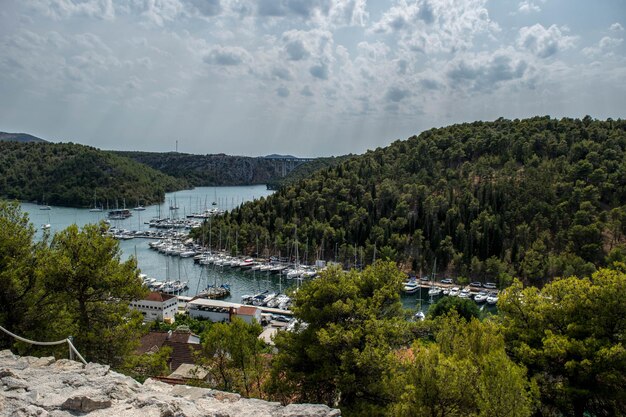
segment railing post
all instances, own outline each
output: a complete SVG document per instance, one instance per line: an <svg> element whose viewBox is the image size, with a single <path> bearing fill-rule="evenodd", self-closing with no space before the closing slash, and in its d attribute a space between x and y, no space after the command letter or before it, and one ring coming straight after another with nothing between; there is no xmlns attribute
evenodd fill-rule
<svg viewBox="0 0 626 417"><path fill-rule="evenodd" d="M72 347L73 338L71 335L67 338L69 342L68 344L69 354L69 358L70 360L74 360L74 353Z"/></svg>

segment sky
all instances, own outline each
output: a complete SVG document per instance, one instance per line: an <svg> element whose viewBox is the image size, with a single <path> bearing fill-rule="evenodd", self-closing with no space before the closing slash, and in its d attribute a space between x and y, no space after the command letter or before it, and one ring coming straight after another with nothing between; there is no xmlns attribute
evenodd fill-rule
<svg viewBox="0 0 626 417"><path fill-rule="evenodd" d="M0 0L0 131L29 133L54 142L74 142L106 149L165 152L176 150L189 153L259 156L275 153L308 157L363 153L432 128L463 122L549 115L556 117L624 118L626 114L626 0L293 0Z"/></svg>

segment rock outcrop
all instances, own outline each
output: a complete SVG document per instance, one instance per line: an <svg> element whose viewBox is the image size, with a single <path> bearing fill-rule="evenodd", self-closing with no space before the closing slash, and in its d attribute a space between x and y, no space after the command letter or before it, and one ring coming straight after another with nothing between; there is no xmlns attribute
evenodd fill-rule
<svg viewBox="0 0 626 417"><path fill-rule="evenodd" d="M0 352L0 416L41 416L58 417L83 415L108 417L119 416L162 417L241 417L245 416L264 417L340 417L340 411L323 405L297 404L283 406L278 403L242 398L238 395L214 390L180 385L170 385L150 379L141 384L128 377L110 370L108 366L91 363L85 366L78 362L50 358L19 357L6 350Z"/></svg>

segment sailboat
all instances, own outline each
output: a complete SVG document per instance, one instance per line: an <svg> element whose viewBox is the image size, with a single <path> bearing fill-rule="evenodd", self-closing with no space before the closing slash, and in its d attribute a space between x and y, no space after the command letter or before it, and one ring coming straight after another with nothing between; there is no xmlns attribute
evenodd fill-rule
<svg viewBox="0 0 626 417"><path fill-rule="evenodd" d="M102 207L97 207L96 194L95 190L94 192L94 204L92 209L90 209L90 212L103 212Z"/></svg>
<svg viewBox="0 0 626 417"><path fill-rule="evenodd" d="M43 196L42 197L42 205L38 208L41 210L51 210L51 208L50 206L45 204L45 200Z"/></svg>
<svg viewBox="0 0 626 417"><path fill-rule="evenodd" d="M51 226L50 221L50 216L48 213L48 223L42 224L42 227L41 225L42 230L49 230Z"/></svg>
<svg viewBox="0 0 626 417"><path fill-rule="evenodd" d="M144 211L145 209L145 207L139 204L139 200L137 201L138 205L132 210L137 211Z"/></svg>
<svg viewBox="0 0 626 417"><path fill-rule="evenodd" d="M176 202L176 195L174 195L174 201L172 205L170 202L170 206L169 209L172 210L178 210L179 208L179 207Z"/></svg>

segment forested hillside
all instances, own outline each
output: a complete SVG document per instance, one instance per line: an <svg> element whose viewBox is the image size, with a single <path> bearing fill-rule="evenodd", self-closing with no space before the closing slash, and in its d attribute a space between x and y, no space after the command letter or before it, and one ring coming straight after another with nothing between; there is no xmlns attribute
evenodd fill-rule
<svg viewBox="0 0 626 417"><path fill-rule="evenodd" d="M587 276L610 257L623 259L626 230L626 122L622 120L560 119L536 117L526 120L478 122L435 129L348 160L336 167L323 170L263 200L245 204L213 222L214 243L220 231L238 239L240 250L254 252L257 242L263 254L293 253L295 236L299 242L300 256L308 251L308 258L336 259L345 265L369 263L375 258L387 258L398 261L405 270L430 271L437 259L437 271L486 280L501 280L504 286L514 275L540 285L554 276L577 274Z"/></svg>
<svg viewBox="0 0 626 417"><path fill-rule="evenodd" d="M292 185L301 180L310 176L315 172L327 168L333 167L353 156L354 155L342 155L344 156L332 157L325 157L317 158L309 162L304 163L296 167L284 177L278 177L268 181L267 185L268 189L272 189L276 190L282 187Z"/></svg>
<svg viewBox="0 0 626 417"><path fill-rule="evenodd" d="M129 159L91 147L74 144L0 142L0 196L13 199L42 202L46 204L81 207L87 207L94 204L94 193L99 205L114 207L116 203L122 206L124 199L127 205L146 204L163 201L165 192L183 188L187 185L184 180L173 178Z"/></svg>
<svg viewBox="0 0 626 417"><path fill-rule="evenodd" d="M221 154L200 155L171 152L165 153L143 152L132 152L118 151L117 154L147 165L168 175L183 179L195 186L226 186L260 184L265 184L276 181L291 172L293 168L306 165L308 163L288 162L284 164L272 158L236 156Z"/></svg>

